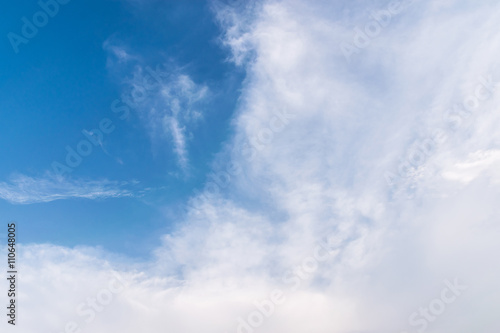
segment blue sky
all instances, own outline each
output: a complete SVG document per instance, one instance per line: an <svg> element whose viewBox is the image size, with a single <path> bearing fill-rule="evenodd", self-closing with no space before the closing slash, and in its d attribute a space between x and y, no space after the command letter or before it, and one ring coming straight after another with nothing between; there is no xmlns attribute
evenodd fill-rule
<svg viewBox="0 0 500 333"><path fill-rule="evenodd" d="M24 17L44 20L36 1L11 4L2 13L0 121L0 212L3 220L19 222L19 327L8 327L6 332L143 332L272 333L331 333L500 332L498 317L500 267L495 264L500 248L500 172L500 63L499 1L433 0L339 0L177 1L150 0L70 1L16 52L8 40L22 31ZM6 257L6 247L0 247L0 256Z"/></svg>
<svg viewBox="0 0 500 333"><path fill-rule="evenodd" d="M103 138L102 147L98 146L66 177L70 179L108 179L114 181L138 181L133 191L151 188L143 194L130 197L99 200L73 199L23 205L0 201L1 210L23 225L22 241L27 242L49 242L66 246L83 245L101 245L107 249L133 255L144 255L160 243L155 233L166 231L183 210L188 197L204 182L214 156L230 133L229 120L237 103L243 73L228 61L229 53L221 44L219 27L214 20L209 4L202 1L184 2L169 2L153 1L145 6L119 1L73 1L59 8L59 13L27 44L21 44L16 55L7 38L2 41L2 89L0 100L2 112L1 132L3 142L10 142L1 146L1 156L9 156L0 167L0 178L7 182L17 174L35 178L46 177L54 161L64 163L67 145L75 149L79 141L85 138L81 131L95 129L103 118L111 119L115 130ZM136 112L132 111L128 119L123 120L111 108L111 103L126 93L135 70L140 67L174 72L181 68L195 83L210 86L209 96L199 106L204 119L190 129L187 146L188 164L184 168L177 163L173 143L166 139L159 143L148 134L149 128L141 123ZM20 33L22 24L21 17L38 12L40 8L34 1L18 3L8 8L8 19L2 21L2 29ZM129 50L132 60L119 62L111 51L113 47Z"/></svg>

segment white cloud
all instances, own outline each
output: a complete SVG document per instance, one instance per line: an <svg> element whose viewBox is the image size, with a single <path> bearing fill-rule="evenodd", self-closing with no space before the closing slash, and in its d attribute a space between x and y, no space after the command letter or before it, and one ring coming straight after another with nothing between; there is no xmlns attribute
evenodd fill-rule
<svg viewBox="0 0 500 333"><path fill-rule="evenodd" d="M173 331L184 332L237 332L239 316L247 319L256 309L254 302L267 299L274 287L286 291L286 300L262 326L249 332L300 332L304 331L350 333L416 332L421 326L409 323L410 315L441 295L443 281L457 278L469 288L430 323L427 332L469 332L481 328L481 332L494 333L500 329L495 311L500 301L497 285L500 272L494 255L499 252L498 202L500 194L497 182L492 182L500 142L498 104L500 95L498 91L471 113L456 130L449 129L445 112L473 92L481 75L494 75L500 49L499 6L494 0L473 4L463 1L419 2L395 19L348 64L338 46L343 40L351 40L354 26L363 26L371 20L369 11L387 8L388 3L379 1L366 8L359 2L297 1L267 1L250 12L216 7L235 60L248 70L239 112L234 120L235 136L217 164L222 168L229 160L242 166L223 185L207 187L202 200L195 201L175 232L163 237L164 245L155 251L155 259L144 266L130 264L123 274L130 285L86 330L93 332ZM27 247L27 271L22 304L29 304L29 295L37 301L58 299L47 308L58 316L36 320L37 329L58 330L85 294L92 295L105 285L108 269L81 257L80 251L71 251L64 261L48 258L42 267L31 264L47 254ZM383 174L407 158L408 151L440 127L448 137L415 168L415 173L401 184L401 192L394 193L385 182ZM306 275L303 267L325 235L333 253L312 272ZM266 131L272 118L284 110L295 115L281 131ZM166 119L158 108L151 108L150 119ZM177 95L167 93L167 103L172 106ZM25 318L40 307L25 308ZM177 76L173 89L182 90ZM58 304L69 305L60 313ZM405 193L412 192L413 200L408 200ZM460 182L450 181L450 173ZM89 283L79 290L81 281ZM66 249L51 249L56 254ZM304 274L310 278L296 279Z"/></svg>
<svg viewBox="0 0 500 333"><path fill-rule="evenodd" d="M103 48L108 54L107 65L110 70L118 75L129 75L128 71L132 71L132 77L123 80L124 90L122 98L136 113L147 129L155 146L162 146L164 142L169 142L173 146L172 150L177 157L178 164L185 174L189 173L189 142L193 136L193 131L202 119L206 101L211 96L207 85L195 83L191 77L187 74L185 69L170 62L152 67L144 64L142 57L133 53L114 36L103 42Z"/></svg>
<svg viewBox="0 0 500 333"><path fill-rule="evenodd" d="M133 190L127 189L131 183L105 180L97 180L87 181L79 179L70 179L62 177L49 175L39 178L35 178L20 174L12 175L8 182L0 182L0 198L14 204L28 204L75 198L96 199L102 199L134 196Z"/></svg>
<svg viewBox="0 0 500 333"><path fill-rule="evenodd" d="M170 117L163 120L168 123L163 128L169 128L173 139L174 145L174 150L178 157L178 161L180 165L183 169L187 169L188 159L188 153L186 147L185 128L179 126L179 122L175 117Z"/></svg>
<svg viewBox="0 0 500 333"><path fill-rule="evenodd" d="M107 67L111 68L118 65L125 64L129 62L135 60L139 59L134 55L123 45L121 45L114 37L106 40L103 44L103 49L108 52Z"/></svg>
<svg viewBox="0 0 500 333"><path fill-rule="evenodd" d="M462 162L459 162L443 172L443 178L453 180L467 184L482 175L493 176L496 183L500 180L500 175L498 174L500 157L500 150L496 150L482 151L478 151L470 154L468 159Z"/></svg>
<svg viewBox="0 0 500 333"><path fill-rule="evenodd" d="M205 105L210 95L207 85L195 83L189 75L185 74L183 69L173 65L158 66L154 68L138 64L135 68L133 77L125 82L126 90L123 98L137 113L137 115L145 125L150 134L152 140L155 145L160 145L164 142L170 142L173 146L173 151L177 156L179 165L184 172L188 172L189 166L189 142L193 135L193 131L203 118L203 111L205 111Z"/></svg>

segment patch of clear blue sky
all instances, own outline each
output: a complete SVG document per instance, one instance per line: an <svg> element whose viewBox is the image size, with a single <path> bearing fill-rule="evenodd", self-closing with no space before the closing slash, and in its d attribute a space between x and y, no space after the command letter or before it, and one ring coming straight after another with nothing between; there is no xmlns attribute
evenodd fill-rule
<svg viewBox="0 0 500 333"><path fill-rule="evenodd" d="M91 179L138 180L142 187L164 188L151 192L143 199L124 198L93 201L76 199L26 205L15 205L0 201L1 219L15 220L22 225L20 239L25 242L48 242L67 246L82 245L100 245L109 250L135 256L144 256L159 243L158 235L169 231L181 214L183 204L196 188L201 188L213 157L229 134L229 121L236 105L243 74L227 61L228 53L217 41L220 31L213 19L213 15L206 1L144 1L144 5L134 6L123 1L85 0L73 0L61 7L59 12L27 45L20 45L18 54L14 53L6 34L11 31L20 34L23 16L30 17L40 9L35 0L9 3L1 13L0 32L3 37L0 44L0 141L0 181L6 181L10 175L17 172L33 177L42 176L54 160L63 162L65 155L65 145L75 146L82 138L81 130L94 128L104 116L112 119L117 129L105 137L105 146L111 156L96 148L72 173L71 177ZM188 73L196 83L206 83L214 94L204 110L204 121L195 129L193 138L189 143L191 178L177 177L171 175L180 172L170 144L166 145L160 154L154 153L146 130L134 116L128 121L120 120L110 109L111 102L120 97L122 90L118 77L132 76L130 72L110 73L106 67L107 53L101 45L111 36L125 45L134 53L141 56L145 64L153 67L170 59L187 68ZM116 158L122 159L123 164L118 163Z"/></svg>

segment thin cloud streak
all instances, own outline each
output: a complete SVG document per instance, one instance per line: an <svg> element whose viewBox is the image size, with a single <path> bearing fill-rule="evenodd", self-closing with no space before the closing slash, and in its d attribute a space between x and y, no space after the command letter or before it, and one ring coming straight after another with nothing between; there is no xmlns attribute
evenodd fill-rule
<svg viewBox="0 0 500 333"><path fill-rule="evenodd" d="M35 178L20 174L12 176L7 182L0 182L0 198L14 204L28 204L48 202L59 200L77 198L83 198L92 200L125 197L134 197L134 192L125 188L130 182L121 182L106 180L96 180L86 181L79 179L73 179L51 176Z"/></svg>

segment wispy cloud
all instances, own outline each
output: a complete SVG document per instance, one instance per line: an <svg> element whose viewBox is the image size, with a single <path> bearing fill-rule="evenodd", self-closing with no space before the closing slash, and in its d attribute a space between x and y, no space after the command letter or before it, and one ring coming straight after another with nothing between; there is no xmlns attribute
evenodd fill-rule
<svg viewBox="0 0 500 333"><path fill-rule="evenodd" d="M442 176L446 179L466 184L468 184L474 180L481 177L486 177L498 184L500 180L500 150L490 150L473 152L469 154L468 158L463 161L457 162L450 166L443 169Z"/></svg>
<svg viewBox="0 0 500 333"><path fill-rule="evenodd" d="M188 171L189 158L188 154L189 141L193 134L192 130L194 129L199 121L203 119L203 115L202 111L205 100L209 95L209 90L207 86L197 84L187 75L174 68L168 76L164 75L164 80L160 81L155 89L145 90L146 94L146 98L138 103L139 115L151 131L152 140L158 141L167 140L171 142L173 146L173 151L177 156L179 166L186 172ZM139 69L131 83L132 87L140 87L141 82L149 79L143 76L148 75L146 71Z"/></svg>
<svg viewBox="0 0 500 333"><path fill-rule="evenodd" d="M35 178L19 174L15 174L6 182L0 182L0 198L14 204L28 204L75 198L96 199L102 199L134 196L134 192L130 188L131 182L121 182L106 180L92 180L88 181L79 179L73 179L49 175L44 177Z"/></svg>
<svg viewBox="0 0 500 333"><path fill-rule="evenodd" d="M188 154L186 146L185 127L180 128L178 119L174 117L169 117L162 119L169 124L166 124L165 127L169 125L174 145L174 151L178 157L178 162L180 166L184 169L186 169L188 165Z"/></svg>
<svg viewBox="0 0 500 333"><path fill-rule="evenodd" d="M125 102L135 110L137 115L144 124L150 135L152 141L156 143L169 142L172 146L172 151L176 154L179 167L186 173L189 168L189 142L198 123L203 119L206 103L211 94L207 85L195 82L186 72L184 68L176 65L171 62L151 67L144 64L140 57L132 55L126 52L124 47L118 47L108 41L104 47L112 59L120 59L131 60L133 68L131 77L123 79L124 91L122 97ZM131 74L121 71L122 75L126 76ZM109 63L114 63L111 59Z"/></svg>
<svg viewBox="0 0 500 333"><path fill-rule="evenodd" d="M103 44L103 49L108 52L107 64L108 68L118 65L125 64L133 60L137 60L137 57L132 54L125 46L120 44L115 38L108 38Z"/></svg>

